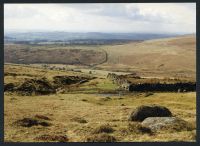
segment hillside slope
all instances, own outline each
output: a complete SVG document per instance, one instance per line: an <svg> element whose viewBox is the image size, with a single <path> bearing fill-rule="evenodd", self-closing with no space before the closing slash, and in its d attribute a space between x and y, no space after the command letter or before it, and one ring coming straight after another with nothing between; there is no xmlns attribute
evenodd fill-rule
<svg viewBox="0 0 200 146"><path fill-rule="evenodd" d="M118 70L124 69L123 70L141 71L158 72L176 72L182 73L186 72L194 76L196 71L196 37L193 35L186 35L184 36L171 38L161 39L150 40L142 42L138 42L121 45L110 46L106 46L102 47L108 54L108 61L100 66L100 68L106 68Z"/></svg>
<svg viewBox="0 0 200 146"><path fill-rule="evenodd" d="M6 45L5 48L4 55L4 59L6 63L30 64L38 63L59 64L83 65L87 66L92 65L99 64L106 61L107 60L107 56L106 52L100 49L80 48L77 49L73 48L64 47L58 48L60 47L54 47L52 50L51 47L47 48L43 47L45 46L37 46L37 47L25 45Z"/></svg>
<svg viewBox="0 0 200 146"><path fill-rule="evenodd" d="M132 72L136 72L141 75L148 76L153 76L188 77L195 79L196 73L196 35L187 35L183 36L160 39L148 40L141 42L133 42L120 45L101 45L85 46L81 45L77 46L70 46L48 45L27 45L11 44L5 45L4 56L5 62L10 63L30 63L28 64L37 63L64 64L69 64L77 66L94 66L101 70L115 71Z"/></svg>

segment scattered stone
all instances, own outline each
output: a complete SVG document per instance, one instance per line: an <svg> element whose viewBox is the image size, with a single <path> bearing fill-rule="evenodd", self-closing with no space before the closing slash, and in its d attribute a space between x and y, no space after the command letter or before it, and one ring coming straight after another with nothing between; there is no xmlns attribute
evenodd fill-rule
<svg viewBox="0 0 200 146"><path fill-rule="evenodd" d="M189 131L193 130L193 128L191 124L179 118L175 117L148 117L150 118L146 118L142 123L141 122L142 126L145 126L149 128L153 131L165 130L172 131Z"/></svg>
<svg viewBox="0 0 200 146"><path fill-rule="evenodd" d="M163 106L159 106L154 105L150 106L142 106L138 107L135 111L132 112L128 120L131 121L140 121L140 122L144 120L145 118L150 117L171 117L172 115L172 114L169 109Z"/></svg>

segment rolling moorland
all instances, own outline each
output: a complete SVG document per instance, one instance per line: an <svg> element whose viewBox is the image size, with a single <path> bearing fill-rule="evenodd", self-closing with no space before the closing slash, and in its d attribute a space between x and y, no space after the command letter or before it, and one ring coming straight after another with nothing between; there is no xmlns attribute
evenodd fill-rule
<svg viewBox="0 0 200 146"><path fill-rule="evenodd" d="M196 141L196 93L194 88L196 80L196 37L193 35L180 36L167 38L124 42L119 44L105 44L79 45L47 44L43 45L39 44L29 44L5 43L4 56L5 61L4 70L4 125L5 141L10 142L82 142L109 142L174 141ZM163 91L156 91L155 87L159 84L169 85L169 90ZM137 87L142 84L143 85L140 92L130 90L130 85ZM144 113L140 116L140 106L151 106L142 109L149 108L148 112L143 111ZM156 116L150 114L155 114L152 107L160 109L160 114L156 113ZM150 117L158 117L157 125L151 124L152 120L156 123L156 119L147 118ZM171 88L178 87L178 89L170 91ZM188 86L182 86L184 83ZM162 117L167 119L158 119Z"/></svg>

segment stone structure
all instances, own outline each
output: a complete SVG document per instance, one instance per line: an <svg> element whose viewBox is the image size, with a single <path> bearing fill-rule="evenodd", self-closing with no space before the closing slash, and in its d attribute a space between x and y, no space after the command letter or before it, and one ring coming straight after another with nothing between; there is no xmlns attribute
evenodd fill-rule
<svg viewBox="0 0 200 146"><path fill-rule="evenodd" d="M123 75L119 75L112 73L108 73L107 78L112 80L113 82L114 83L118 85L123 89L125 90L129 90L129 87L131 84L128 80L127 81Z"/></svg>
<svg viewBox="0 0 200 146"><path fill-rule="evenodd" d="M172 84L171 82L171 84L161 83L163 84L159 83L151 83L135 84L131 84L129 87L129 91L136 91L140 92L149 91L157 91L162 92L160 91L169 92L187 92L196 91L196 83L189 82L187 83L176 83Z"/></svg>
<svg viewBox="0 0 200 146"><path fill-rule="evenodd" d="M196 91L196 83L194 82L186 82L168 83L136 83L134 84L127 80L126 75L119 75L112 73L108 73L107 78L112 80L113 82L114 83L119 85L122 89L130 91L145 92L151 91L166 92L191 92ZM140 78L141 77L133 75L135 76L131 76L131 78L140 79Z"/></svg>

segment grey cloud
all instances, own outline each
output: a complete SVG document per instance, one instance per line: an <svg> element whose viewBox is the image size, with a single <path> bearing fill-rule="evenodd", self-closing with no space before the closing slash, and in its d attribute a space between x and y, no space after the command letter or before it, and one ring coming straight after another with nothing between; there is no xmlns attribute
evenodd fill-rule
<svg viewBox="0 0 200 146"><path fill-rule="evenodd" d="M160 14L152 15L151 13L144 15L141 14L140 11L139 7L136 5L130 9L127 9L126 5L124 4L97 4L91 5L93 4L85 5L78 5L74 4L74 5L70 5L70 7L73 6L72 7L80 10L84 13L95 15L110 17L118 18L117 17L124 19L128 19L134 21L146 21L155 22L159 22L172 23Z"/></svg>
<svg viewBox="0 0 200 146"><path fill-rule="evenodd" d="M33 17L39 14L40 15L41 15L36 9L32 9L32 8L25 9L17 7L9 7L11 8L5 7L4 16L4 17L9 18L26 18Z"/></svg>
<svg viewBox="0 0 200 146"><path fill-rule="evenodd" d="M163 31L180 32L186 31L191 32L195 31L195 11L195 4L169 4L171 5L160 4L155 7L150 7L153 5L144 4L106 4L100 3L98 4L48 4L41 6L30 4L31 5L16 4L16 6L6 6L4 11L5 17L4 16L5 29L10 28L25 29L58 30L88 31L122 31L120 32L127 31L125 32L134 31L159 32ZM174 12L169 8L166 6L170 6L173 8ZM36 22L41 25L32 25ZM167 7L168 9L162 10ZM150 10L147 9L152 9L152 13ZM190 30L186 28L191 28Z"/></svg>

